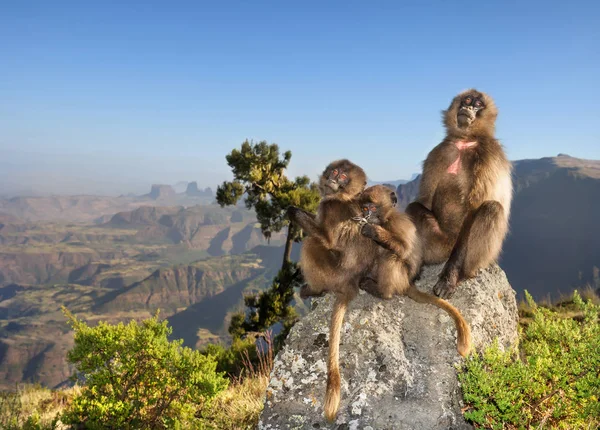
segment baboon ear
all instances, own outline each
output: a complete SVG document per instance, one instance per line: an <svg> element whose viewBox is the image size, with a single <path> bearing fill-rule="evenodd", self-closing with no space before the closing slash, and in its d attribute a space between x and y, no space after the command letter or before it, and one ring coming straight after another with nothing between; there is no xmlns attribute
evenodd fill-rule
<svg viewBox="0 0 600 430"><path fill-rule="evenodd" d="M393 207L396 207L398 201L396 193L392 191L390 194L390 197L392 204Z"/></svg>

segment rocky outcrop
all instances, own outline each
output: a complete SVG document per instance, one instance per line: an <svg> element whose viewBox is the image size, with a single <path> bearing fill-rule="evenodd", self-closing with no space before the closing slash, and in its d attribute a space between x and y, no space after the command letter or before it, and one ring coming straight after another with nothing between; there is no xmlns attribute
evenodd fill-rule
<svg viewBox="0 0 600 430"><path fill-rule="evenodd" d="M94 259L99 257L99 254L90 250L85 250L80 252L63 252L59 251L41 252L0 252L0 285L5 285L13 283L24 284L36 284L57 283L66 282L71 272L76 269L89 263Z"/></svg>
<svg viewBox="0 0 600 430"><path fill-rule="evenodd" d="M135 283L126 288L104 296L95 310L104 313L122 310L143 309L149 309L153 310L160 308L170 311L197 303L209 297L219 294L231 286L264 272L264 268L260 263L257 256L252 253L239 256L226 256L220 259L214 259L201 261L188 265L179 265L167 268L158 269L145 279Z"/></svg>
<svg viewBox="0 0 600 430"><path fill-rule="evenodd" d="M120 212L114 215L109 222L108 226L117 228L122 227L131 227L150 226L157 225L165 216L172 215L179 213L183 208L177 206L171 207L142 206L132 211L126 211Z"/></svg>
<svg viewBox="0 0 600 430"><path fill-rule="evenodd" d="M293 327L284 347L277 355L267 391L265 407L259 423L259 429L304 429L321 428L344 429L460 429L472 428L462 418L461 409L462 399L455 368L462 361L456 350L456 332L453 321L446 313L430 305L418 304L405 297L382 301L362 292L350 306L342 330L340 357L342 373L342 399L337 421L329 426L323 417L329 321L333 299L330 295L313 301L313 310ZM517 341L517 310L515 294L499 266L492 266L464 284L450 301L461 310L471 327L473 345L478 349L497 340L506 348ZM431 291L441 270L440 265L425 268L418 285L421 290Z"/></svg>
<svg viewBox="0 0 600 430"><path fill-rule="evenodd" d="M173 187L169 185L153 184L150 192L147 196L152 199L156 200L161 199L173 198L176 197L176 193Z"/></svg>
<svg viewBox="0 0 600 430"><path fill-rule="evenodd" d="M197 182L189 182L186 189L185 194L190 197L213 197L213 193L211 189L212 188L205 188L204 190L200 190L198 187Z"/></svg>

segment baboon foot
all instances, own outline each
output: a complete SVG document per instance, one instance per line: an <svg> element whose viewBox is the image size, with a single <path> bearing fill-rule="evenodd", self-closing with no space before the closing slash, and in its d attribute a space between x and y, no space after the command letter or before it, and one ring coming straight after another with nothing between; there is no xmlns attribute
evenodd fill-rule
<svg viewBox="0 0 600 430"><path fill-rule="evenodd" d="M457 287L455 283L451 283L448 279L440 278L436 284L433 289L434 294L439 297L446 300L453 296L455 292Z"/></svg>
<svg viewBox="0 0 600 430"><path fill-rule="evenodd" d="M321 297L325 295L325 291L316 291L311 288L308 284L304 284L300 289L300 296L302 299L306 299L310 297Z"/></svg>
<svg viewBox="0 0 600 430"><path fill-rule="evenodd" d="M374 279L367 277L360 279L359 288L372 295L375 297L383 299L389 299L392 297L383 294L379 285Z"/></svg>

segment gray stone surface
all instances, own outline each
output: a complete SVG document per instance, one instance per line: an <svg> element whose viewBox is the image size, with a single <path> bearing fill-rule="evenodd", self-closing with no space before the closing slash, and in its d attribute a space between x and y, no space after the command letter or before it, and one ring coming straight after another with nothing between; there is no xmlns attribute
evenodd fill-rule
<svg viewBox="0 0 600 430"><path fill-rule="evenodd" d="M362 292L351 305L343 326L340 359L342 378L342 399L337 421L328 425L323 415L329 323L333 298L329 296L313 300L313 310L295 325L286 341L286 345L277 355L267 391L265 406L259 425L260 429L409 429L419 430L472 428L463 420L460 410L462 403L455 367L462 360L456 351L456 333L453 321L446 313L431 305L418 304L403 296L387 301L379 300ZM478 349L496 339L506 347L517 341L517 309L514 291L509 284L503 271L495 264L463 284L451 300L461 311L471 327L473 345ZM442 266L425 267L418 288L431 292Z"/></svg>

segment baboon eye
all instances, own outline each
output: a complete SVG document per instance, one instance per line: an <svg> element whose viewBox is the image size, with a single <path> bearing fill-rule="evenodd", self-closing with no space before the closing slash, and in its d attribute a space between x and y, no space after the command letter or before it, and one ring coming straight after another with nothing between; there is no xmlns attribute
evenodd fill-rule
<svg viewBox="0 0 600 430"><path fill-rule="evenodd" d="M340 176L341 181L342 180L346 180L347 179L347 175L342 173Z"/></svg>
<svg viewBox="0 0 600 430"><path fill-rule="evenodd" d="M465 98L464 102L466 105L470 105L472 102L472 101L471 97L466 97L468 98Z"/></svg>
<svg viewBox="0 0 600 430"><path fill-rule="evenodd" d="M338 175L338 170L336 169L334 169L332 173L335 177L336 176Z"/></svg>
<svg viewBox="0 0 600 430"><path fill-rule="evenodd" d="M476 108L477 107L480 107L484 104L479 100L478 99L475 103Z"/></svg>
<svg viewBox="0 0 600 430"><path fill-rule="evenodd" d="M363 212L368 212L369 208L368 210L368 207L364 206L362 209Z"/></svg>
<svg viewBox="0 0 600 430"><path fill-rule="evenodd" d="M370 205L369 208L370 211L376 211L376 206L374 205Z"/></svg>

